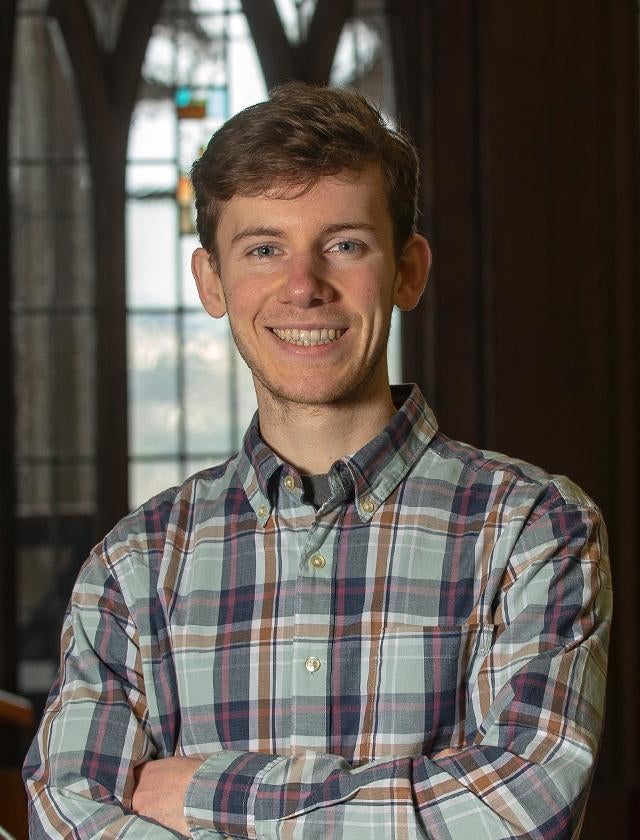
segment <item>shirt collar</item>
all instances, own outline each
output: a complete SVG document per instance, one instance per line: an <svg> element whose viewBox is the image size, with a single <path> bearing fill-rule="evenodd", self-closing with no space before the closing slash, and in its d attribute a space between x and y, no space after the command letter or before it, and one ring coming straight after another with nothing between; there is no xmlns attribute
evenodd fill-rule
<svg viewBox="0 0 640 840"><path fill-rule="evenodd" d="M249 502L253 508L260 523L264 525L269 518L272 505L269 490L269 486L272 476L281 469L283 462L267 445L260 437L258 412L256 411L244 436L238 459L237 471Z"/></svg>
<svg viewBox="0 0 640 840"><path fill-rule="evenodd" d="M391 387L394 404L398 410L381 433L354 454L341 460L351 474L354 485L357 508L362 521L368 521L404 478L430 443L438 429L436 417L425 401L420 389L415 385L400 385Z"/></svg>
<svg viewBox="0 0 640 840"><path fill-rule="evenodd" d="M382 432L355 453L334 463L330 471L330 479L334 489L342 487L342 497L354 493L358 512L362 521L368 521L403 479L430 443L438 428L435 416L416 385L391 386L392 395L397 411ZM283 468L295 474L295 470L284 463L260 437L257 411L244 437L238 460L238 473L248 499L263 526L269 518L272 506L270 487L273 476Z"/></svg>

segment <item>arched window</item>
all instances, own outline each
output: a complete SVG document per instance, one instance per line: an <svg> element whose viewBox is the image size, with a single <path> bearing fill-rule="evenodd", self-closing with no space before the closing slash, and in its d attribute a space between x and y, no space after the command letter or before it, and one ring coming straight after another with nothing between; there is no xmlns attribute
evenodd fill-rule
<svg viewBox="0 0 640 840"><path fill-rule="evenodd" d="M109 391L109 376L123 374L110 358L124 353L124 341L100 308L110 281L101 262L110 219L97 222L99 186L93 144L104 126L89 125L90 111L78 103L88 68L72 51L88 45L81 37L84 9L98 68L113 57L136 0L71 0L51 5L43 0L20 0L17 11L10 132L10 171L13 227L12 314L15 356L17 510L16 519L18 690L39 700L48 689L57 666L59 627L73 579L91 547L114 522L104 508L124 509L234 451L255 406L250 374L233 347L225 318L217 323L202 312L189 271L189 255L196 245L186 172L213 130L235 111L265 96L264 66L272 47L252 43L252 28L240 0L165 0L151 32L130 125L126 169L121 180L126 192L126 306L128 350L128 402ZM384 111L393 120L393 83L383 0L354 3L354 16L345 22L332 59L331 82L356 86L381 103ZM263 16L271 7L296 56L291 67L303 77L320 47L312 21L317 4L312 0L262 0L249 4ZM129 498L112 500L106 487L113 477L112 449L98 443L106 428L128 411ZM76 42L69 38L69 19L57 21L54 8L75 16ZM399 378L397 328L391 358L392 378Z"/></svg>

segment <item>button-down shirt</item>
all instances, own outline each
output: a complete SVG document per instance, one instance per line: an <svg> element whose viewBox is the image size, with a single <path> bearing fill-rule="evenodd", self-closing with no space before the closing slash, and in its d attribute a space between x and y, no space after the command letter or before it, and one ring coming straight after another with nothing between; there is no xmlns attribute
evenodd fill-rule
<svg viewBox="0 0 640 840"><path fill-rule="evenodd" d="M185 815L193 838L345 838L349 840L570 838L578 832L601 730L611 598L604 527L595 503L567 479L451 440L440 432L418 389L403 389L400 408L382 433L354 455L340 459L330 469L331 498L318 510L304 502L300 475L268 449L254 419L237 456L158 496L124 519L95 550L79 574L63 629L61 670L24 769L31 801L32 837L127 837L154 840L176 835L131 813L135 765L173 755L203 757L186 794Z"/></svg>

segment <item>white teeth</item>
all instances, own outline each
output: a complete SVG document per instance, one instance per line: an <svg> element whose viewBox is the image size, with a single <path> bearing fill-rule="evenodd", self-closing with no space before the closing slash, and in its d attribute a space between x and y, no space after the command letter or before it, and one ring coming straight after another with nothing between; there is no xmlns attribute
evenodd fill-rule
<svg viewBox="0 0 640 840"><path fill-rule="evenodd" d="M340 338L344 331L338 329L328 328L307 330L294 328L278 329L280 328L272 328L272 332L283 341L301 346L316 346L330 343Z"/></svg>

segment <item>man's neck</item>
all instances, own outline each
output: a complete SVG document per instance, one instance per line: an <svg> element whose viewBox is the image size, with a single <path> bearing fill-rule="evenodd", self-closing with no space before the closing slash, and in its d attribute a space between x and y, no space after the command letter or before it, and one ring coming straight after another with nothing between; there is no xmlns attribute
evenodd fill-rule
<svg viewBox="0 0 640 840"><path fill-rule="evenodd" d="M326 473L335 461L358 450L382 431L396 411L389 386L385 391L357 400L326 405L304 405L280 402L267 393L258 393L258 401L261 437L285 461L293 466L303 474L317 474Z"/></svg>

